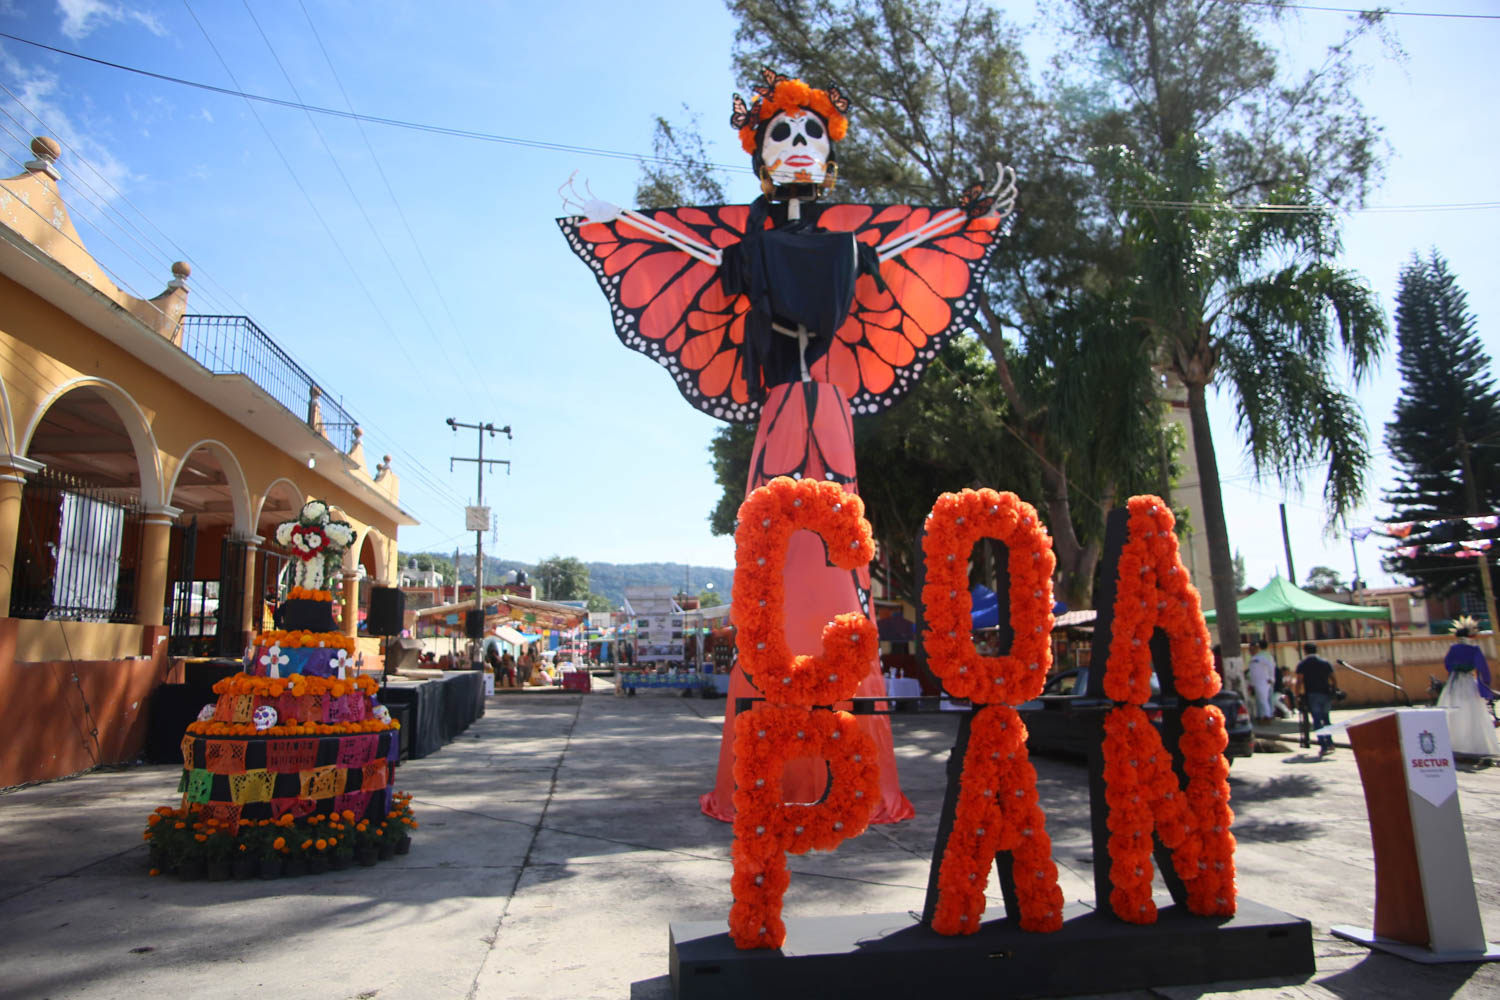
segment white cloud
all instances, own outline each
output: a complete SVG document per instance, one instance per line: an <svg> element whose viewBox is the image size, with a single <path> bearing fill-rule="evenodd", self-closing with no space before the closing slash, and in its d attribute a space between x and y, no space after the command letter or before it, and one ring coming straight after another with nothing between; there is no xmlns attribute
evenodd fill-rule
<svg viewBox="0 0 1500 1000"><path fill-rule="evenodd" d="M132 10L119 3L110 3L103 0L57 0L57 8L63 19L61 30L64 35L75 40L80 40L101 24L134 21L158 36L166 35L165 29L153 14Z"/></svg>
<svg viewBox="0 0 1500 1000"><path fill-rule="evenodd" d="M66 96L61 90L57 76L43 69L24 65L0 47L0 75L13 97L0 91L0 124L9 135L0 137L6 148L7 157L0 158L7 174L19 173L19 168L10 160L30 158L29 141L32 136L45 134L56 138L64 148L58 169L80 185L92 189L89 196L94 200L110 201L127 188L131 173L106 145L92 137L88 128L79 126L64 108Z"/></svg>

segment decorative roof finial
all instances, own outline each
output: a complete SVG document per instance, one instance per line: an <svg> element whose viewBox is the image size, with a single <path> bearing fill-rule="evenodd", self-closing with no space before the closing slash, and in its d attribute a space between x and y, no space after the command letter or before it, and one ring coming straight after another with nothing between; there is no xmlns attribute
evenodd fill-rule
<svg viewBox="0 0 1500 1000"><path fill-rule="evenodd" d="M60 179L60 175L54 165L61 153L61 147L53 138L45 136L37 136L32 140L30 147L36 158L24 164L26 170L33 172L43 172L55 180Z"/></svg>

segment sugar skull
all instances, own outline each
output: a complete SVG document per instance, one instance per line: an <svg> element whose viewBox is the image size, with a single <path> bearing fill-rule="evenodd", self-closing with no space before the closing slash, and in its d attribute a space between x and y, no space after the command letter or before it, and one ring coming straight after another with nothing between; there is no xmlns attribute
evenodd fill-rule
<svg viewBox="0 0 1500 1000"><path fill-rule="evenodd" d="M372 712L373 717L384 725L390 726L392 720L389 709L383 705L376 705Z"/></svg>
<svg viewBox="0 0 1500 1000"><path fill-rule="evenodd" d="M804 110L791 113L777 113L767 125L760 150L760 157L766 173L775 185L796 184L821 185L827 174L831 150L827 127L816 113Z"/></svg>
<svg viewBox="0 0 1500 1000"><path fill-rule="evenodd" d="M213 720L216 713L216 703L210 703L203 706L196 719L201 722L208 722Z"/></svg>
<svg viewBox="0 0 1500 1000"><path fill-rule="evenodd" d="M277 710L269 705L261 705L255 709L252 718L253 723L257 731L264 731L274 726L278 718Z"/></svg>
<svg viewBox="0 0 1500 1000"><path fill-rule="evenodd" d="M837 175L835 144L847 135L849 101L835 85L821 90L766 68L761 73L761 83L754 88L754 101L749 105L736 93L730 125L739 130L742 148L752 156L752 166L767 197L809 199L831 190Z"/></svg>

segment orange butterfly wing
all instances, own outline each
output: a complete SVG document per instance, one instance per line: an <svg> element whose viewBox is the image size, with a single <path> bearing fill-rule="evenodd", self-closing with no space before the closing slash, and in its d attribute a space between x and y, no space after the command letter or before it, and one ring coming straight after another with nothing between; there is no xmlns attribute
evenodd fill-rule
<svg viewBox="0 0 1500 1000"><path fill-rule="evenodd" d="M847 393L854 414L871 414L887 408L915 385L923 370L949 336L969 325L977 311L979 282L998 244L999 218L961 216L942 234L882 263L879 271L887 290L881 291L869 274L857 279L854 303L827 354L809 367L814 378L836 383ZM945 210L920 206L848 205L829 206L817 220L822 229L855 232L861 242L877 246L918 228Z"/></svg>
<svg viewBox="0 0 1500 1000"><path fill-rule="evenodd" d="M626 220L597 224L573 217L557 220L572 249L590 267L610 303L616 333L624 344L658 361L673 378L685 398L700 410L730 422L753 422L760 416L760 405L749 400L740 351L745 335L746 296L725 296L714 268L633 228ZM998 219L961 217L942 234L881 264L882 291L868 274L857 279L853 307L826 354L808 367L813 378L842 387L854 414L875 413L891 405L910 389L948 336L968 325L977 310L979 281L997 245ZM855 232L859 241L876 246L922 226L943 208L841 204L822 209L816 224L826 230ZM655 220L720 248L741 240L747 223L749 205L665 209L646 212Z"/></svg>
<svg viewBox="0 0 1500 1000"><path fill-rule="evenodd" d="M673 378L684 397L698 409L730 422L753 422L759 416L759 406L749 400L740 354L748 302L744 295L725 296L716 269L671 246L640 232L624 219L606 223L591 223L577 216L557 220L572 250L588 265L609 302L615 330L623 344L656 360ZM721 248L741 239L747 222L748 205L648 210L642 213L701 241Z"/></svg>

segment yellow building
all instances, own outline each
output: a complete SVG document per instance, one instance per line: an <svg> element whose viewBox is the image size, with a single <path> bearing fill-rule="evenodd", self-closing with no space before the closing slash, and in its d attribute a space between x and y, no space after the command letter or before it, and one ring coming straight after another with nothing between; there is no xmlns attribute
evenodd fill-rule
<svg viewBox="0 0 1500 1000"><path fill-rule="evenodd" d="M311 497L325 498L358 532L344 566L344 597L351 610L362 603L361 582L395 585L398 526L417 523L399 507L399 484L388 457L368 472L359 428L317 383L246 317L188 315L190 267L177 262L163 293L138 300L115 286L83 245L58 191L57 143L38 137L24 174L0 181L0 613L0 696L8 720L0 754L0 787L72 773L94 765L134 759L145 741L148 701L158 685L180 673L183 656L239 656L271 607L285 594L291 556L275 547L275 528ZM348 613L342 627L355 635L358 614Z"/></svg>

